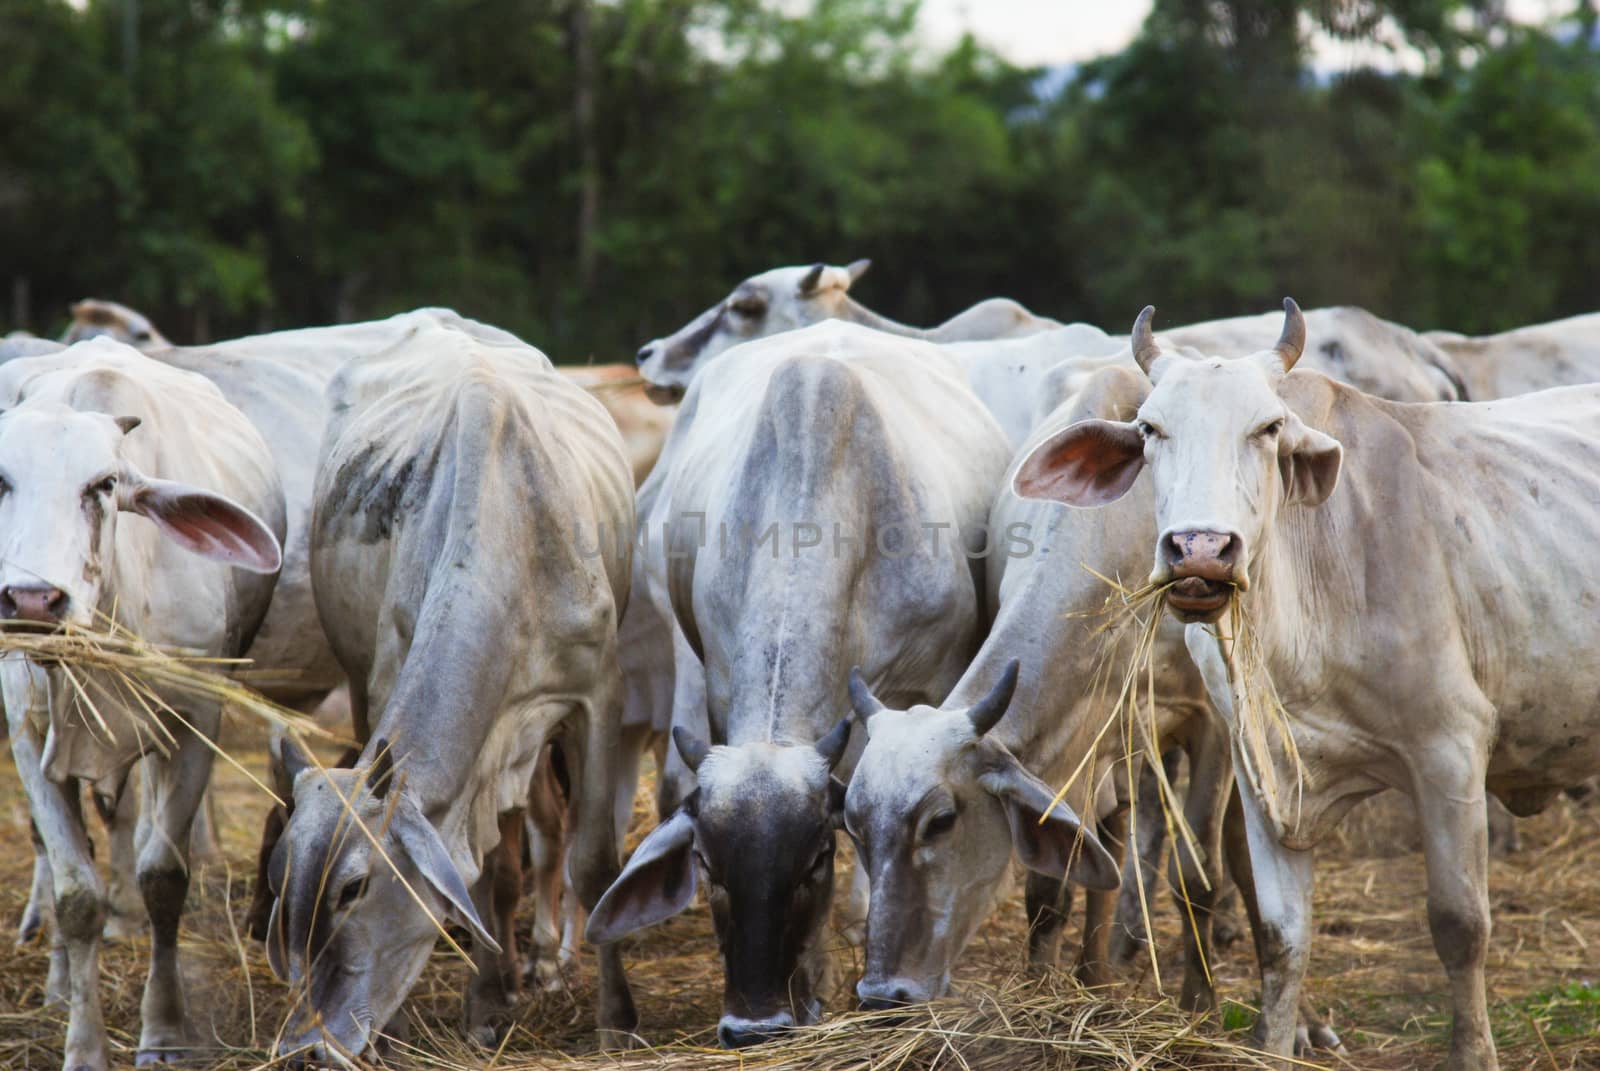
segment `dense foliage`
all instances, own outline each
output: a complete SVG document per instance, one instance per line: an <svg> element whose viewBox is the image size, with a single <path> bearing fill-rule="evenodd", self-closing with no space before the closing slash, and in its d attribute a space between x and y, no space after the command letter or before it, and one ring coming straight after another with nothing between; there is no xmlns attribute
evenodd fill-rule
<svg viewBox="0 0 1600 1071"><path fill-rule="evenodd" d="M179 341L446 304L521 332L563 360L624 360L639 343L684 321L747 274L782 263L874 258L862 299L908 321L932 322L985 295L1006 294L1050 314L1119 328L1151 300L1169 323L1268 308L1286 291L1308 304L1358 303L1415 326L1487 331L1594 309L1600 274L1600 62L1592 0L1548 28L1506 24L1490 0L1161 0L1129 48L1069 72L1020 71L968 41L940 56L918 43L911 0L79 0L0 0L0 283L11 291L0 323L55 332L68 301L91 294L135 304ZM1421 73L1315 72L1308 61L1310 32L1360 39L1382 29L1423 59Z"/></svg>

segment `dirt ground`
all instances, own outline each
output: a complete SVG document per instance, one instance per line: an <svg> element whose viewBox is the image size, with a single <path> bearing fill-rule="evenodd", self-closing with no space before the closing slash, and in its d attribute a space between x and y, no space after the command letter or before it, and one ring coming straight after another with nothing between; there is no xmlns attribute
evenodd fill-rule
<svg viewBox="0 0 1600 1071"><path fill-rule="evenodd" d="M1326 1066L1371 1069L1433 1068L1444 1059L1448 1034L1448 990L1427 929L1423 865L1408 808L1399 800L1366 803L1319 854L1310 996L1345 1039L1346 1054L1318 1057ZM1487 985L1503 1068L1514 1069L1600 1068L1600 803L1563 800L1542 816L1521 823L1522 850L1491 865L1494 928ZM267 968L263 951L240 933L265 798L237 771L218 763L216 781L226 861L205 866L191 892L182 946L191 1003L213 1046L198 1066L237 1068L263 1066L284 1012L286 993ZM609 1066L610 1059L593 1055L588 962L580 966L567 991L527 999L519 1024L499 1056L466 1049L457 1026L466 967L440 952L407 1004L416 1052L401 1065L440 1067ZM25 801L10 762L0 764L0 1036L0 1068L55 1068L64 1024L58 1014L40 1010L48 952L41 942L13 950L11 941L28 892L31 858ZM712 1045L720 1000L720 976L707 912L699 906L631 942L627 952L644 1039L651 1047ZM143 939L105 946L102 990L115 1060L132 1062L144 965ZM1020 882L1005 909L987 924L969 949L956 979L969 988L1014 976L1025 966ZM1246 1042L1255 985L1247 940L1219 952L1214 969L1225 1008L1201 1030ZM1171 987L1182 977L1175 911L1164 895L1156 908L1162 979ZM846 1009L859 966L841 939L831 1009ZM265 767L259 734L231 727L227 747L258 774ZM1160 995L1147 960L1128 971L1113 997ZM649 828L642 792L633 836ZM966 1066L958 1051L930 1062Z"/></svg>

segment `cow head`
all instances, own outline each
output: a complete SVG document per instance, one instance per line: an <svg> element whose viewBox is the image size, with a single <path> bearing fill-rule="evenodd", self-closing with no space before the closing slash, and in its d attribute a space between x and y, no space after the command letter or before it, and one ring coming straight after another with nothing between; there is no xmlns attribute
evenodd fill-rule
<svg viewBox="0 0 1600 1071"><path fill-rule="evenodd" d="M727 297L670 336L647 343L637 353L636 360L651 400L666 404L680 400L697 370L706 362L740 343L804 327L825 320L844 317L849 307L846 291L870 267L870 261L860 259L843 268L819 263L808 266L776 268L746 279Z"/></svg>
<svg viewBox="0 0 1600 1071"><path fill-rule="evenodd" d="M1031 870L1103 889L1116 888L1121 878L1115 860L1065 803L1051 804L1055 792L1027 770L1007 748L985 735L1006 711L1017 681L1018 663L1013 659L989 694L969 709L943 710L919 707L903 713L882 708L856 673L851 680L852 705L867 727L868 741L850 782L846 800L846 825L870 880L865 973L856 990L864 1009L928 1001L948 990L952 965L1001 894L1013 853Z"/></svg>
<svg viewBox="0 0 1600 1071"><path fill-rule="evenodd" d="M464 879L442 838L397 777L387 742L380 738L367 748L369 758L351 770L316 769L292 741L283 746L282 759L293 780L293 810L269 864L269 880L277 899L268 925L267 950L274 973L296 986L301 1000L277 1043L280 1054L309 1052L311 1060L356 1060L397 1010L424 967L445 919L460 921L484 946L499 951L476 911Z"/></svg>
<svg viewBox="0 0 1600 1071"><path fill-rule="evenodd" d="M604 944L676 914L692 903L698 879L704 880L725 967L724 1013L717 1032L723 1047L740 1047L763 1041L794 1026L816 1022L821 1010L819 990L827 967L822 935L831 907L835 834L840 822L843 786L831 776L848 743L849 723L845 720L815 745L756 744L710 747L679 726L672 734L680 754L695 773L698 786L681 807L639 845L620 876L597 904L588 924L588 939Z"/></svg>
<svg viewBox="0 0 1600 1071"><path fill-rule="evenodd" d="M1278 389L1305 347L1305 321L1292 299L1285 299L1286 318L1276 347L1235 361L1164 350L1152 335L1153 306L1143 310L1135 324L1132 343L1135 359L1154 384L1132 423L1092 420L1074 424L1040 444L1018 469L1012 487L1018 495L1086 507L1105 505L1125 495L1143 466L1150 467L1156 497L1157 543L1151 582L1170 583L1166 604L1184 622L1215 621L1227 607L1233 590L1248 590L1254 560L1282 505L1290 503L1318 506L1334 491L1341 466L1342 448L1333 438L1306 425L1285 403Z"/></svg>
<svg viewBox="0 0 1600 1071"><path fill-rule="evenodd" d="M138 433L139 419L83 411L37 399L0 413L0 620L90 626L99 613L108 613L117 594L110 589L119 512L136 513L153 522L162 534L198 555L256 572L274 573L281 565L281 551L274 533L249 511L225 497L182 484L147 477L122 455L125 437Z"/></svg>
<svg viewBox="0 0 1600 1071"><path fill-rule="evenodd" d="M161 334L146 316L119 303L90 298L78 302L71 307L72 322L60 341L69 344L102 336L111 338L146 353L172 348L172 343Z"/></svg>

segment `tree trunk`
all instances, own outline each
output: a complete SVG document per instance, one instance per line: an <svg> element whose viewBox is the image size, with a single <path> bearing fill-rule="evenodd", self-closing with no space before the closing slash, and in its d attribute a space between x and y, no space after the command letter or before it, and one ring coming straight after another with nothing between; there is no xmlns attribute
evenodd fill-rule
<svg viewBox="0 0 1600 1071"><path fill-rule="evenodd" d="M574 122L579 151L580 200L578 215L577 246L578 274L581 288L586 295L591 294L596 281L598 254L595 241L598 222L600 194L599 156L595 117L595 96L596 68L591 29L591 0L573 0L569 14L570 21L569 32L574 64Z"/></svg>

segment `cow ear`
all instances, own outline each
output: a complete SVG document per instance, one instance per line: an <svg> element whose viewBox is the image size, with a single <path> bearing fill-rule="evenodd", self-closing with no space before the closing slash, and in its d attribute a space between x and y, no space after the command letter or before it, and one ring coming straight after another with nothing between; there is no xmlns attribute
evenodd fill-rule
<svg viewBox="0 0 1600 1071"><path fill-rule="evenodd" d="M1089 888L1107 890L1120 887L1121 869L1112 855L1064 802L1052 803L1054 795L1045 784L1026 770L1009 752L996 746L988 754L993 767L978 777L980 785L1004 805L1013 846L1021 862L1031 870L1054 878L1066 877Z"/></svg>
<svg viewBox="0 0 1600 1071"><path fill-rule="evenodd" d="M277 573L283 561L279 541L266 524L245 508L220 495L171 481L134 476L119 484L118 505L121 510L140 514L154 522L166 536L195 554L259 574Z"/></svg>
<svg viewBox="0 0 1600 1071"><path fill-rule="evenodd" d="M1278 442L1280 472L1283 480L1286 502L1316 507L1326 501L1336 488L1342 466L1342 446L1337 440L1303 423L1298 416L1291 413Z"/></svg>
<svg viewBox="0 0 1600 1071"><path fill-rule="evenodd" d="M489 932L474 907L464 879L436 830L414 803L402 791L391 825L406 855L429 886L448 903L452 915L466 926L475 940L497 955L501 950L499 944Z"/></svg>
<svg viewBox="0 0 1600 1071"><path fill-rule="evenodd" d="M659 923L686 909L693 901L696 889L696 878L692 849L694 835L693 820L687 808L681 807L641 842L616 880L595 905L586 927L586 938L596 945L611 943L640 929Z"/></svg>
<svg viewBox="0 0 1600 1071"><path fill-rule="evenodd" d="M1073 424L1040 443L1021 464L1013 478L1012 489L1019 497L1051 500L1078 507L1101 507L1117 500L1129 491L1144 463L1143 440L1134 424L1102 420L1086 420Z"/></svg>

